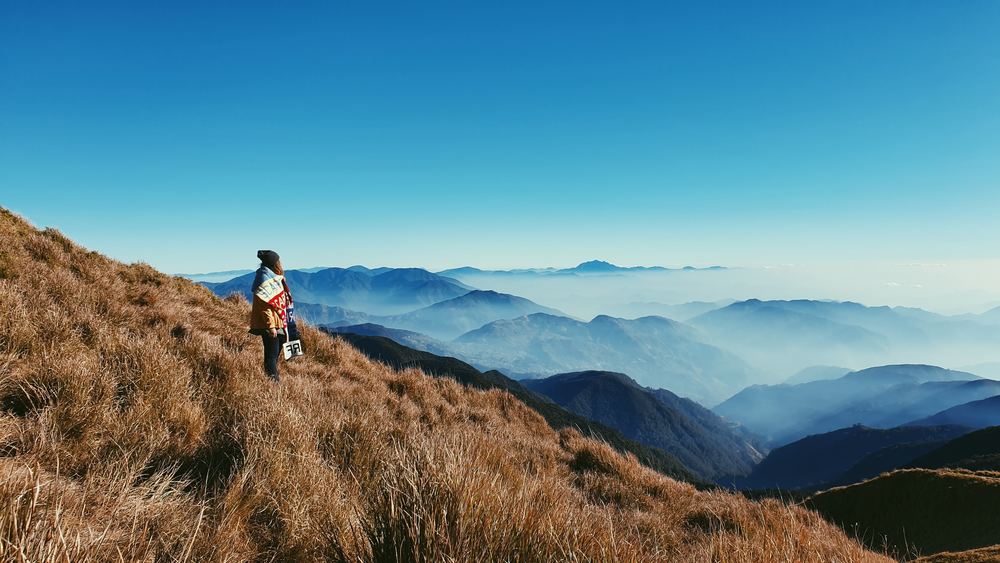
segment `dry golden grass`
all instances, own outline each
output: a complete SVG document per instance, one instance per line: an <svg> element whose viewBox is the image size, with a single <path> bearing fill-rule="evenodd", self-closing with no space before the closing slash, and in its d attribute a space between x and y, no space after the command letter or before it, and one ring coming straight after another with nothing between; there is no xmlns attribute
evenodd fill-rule
<svg viewBox="0 0 1000 563"><path fill-rule="evenodd" d="M945 552L925 557L915 560L915 563L995 563L1000 561L1000 545L991 547L959 552Z"/></svg>
<svg viewBox="0 0 1000 563"><path fill-rule="evenodd" d="M769 561L882 561L814 513L774 501L754 502L723 492L704 492L662 476L573 431L553 432L538 415L506 393L477 391L412 370L397 372L369 360L342 341L305 327L307 358L283 365L282 382L274 386L261 374L259 340L246 334L247 303L240 298L220 299L189 281L164 275L143 264L124 265L78 247L53 230L38 231L16 216L0 211L0 507L0 559L20 561Z"/></svg>

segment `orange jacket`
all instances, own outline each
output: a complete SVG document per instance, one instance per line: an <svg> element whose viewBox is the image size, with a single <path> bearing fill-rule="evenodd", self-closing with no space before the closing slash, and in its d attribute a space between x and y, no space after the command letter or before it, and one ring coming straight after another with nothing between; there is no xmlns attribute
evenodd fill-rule
<svg viewBox="0 0 1000 563"><path fill-rule="evenodd" d="M250 327L251 331L265 331L273 328L280 330L284 328L284 323L281 317L280 309L270 305L258 297L253 295L252 307L250 317Z"/></svg>

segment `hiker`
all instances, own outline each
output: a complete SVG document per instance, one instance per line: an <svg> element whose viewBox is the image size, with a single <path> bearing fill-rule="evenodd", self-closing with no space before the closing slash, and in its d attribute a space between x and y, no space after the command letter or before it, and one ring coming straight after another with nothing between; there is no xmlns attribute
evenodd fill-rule
<svg viewBox="0 0 1000 563"><path fill-rule="evenodd" d="M264 366L266 374L276 382L279 380L278 367L278 359L282 349L282 344L288 328L286 311L291 302L291 296L284 278L284 274L279 255L271 250L261 250L256 253L261 263L256 273L251 290L253 297L249 332L262 337L264 352Z"/></svg>

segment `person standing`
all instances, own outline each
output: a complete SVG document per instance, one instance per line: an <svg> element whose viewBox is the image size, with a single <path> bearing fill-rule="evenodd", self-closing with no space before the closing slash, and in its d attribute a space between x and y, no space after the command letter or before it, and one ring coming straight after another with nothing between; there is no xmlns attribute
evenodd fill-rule
<svg viewBox="0 0 1000 563"><path fill-rule="evenodd" d="M261 263L257 271L251 288L252 298L252 307L250 317L250 333L261 336L264 350L264 367L266 374L276 382L279 381L278 360L281 353L282 339L287 330L286 311L290 297L284 277L284 271L278 254L271 250L258 250L257 256Z"/></svg>

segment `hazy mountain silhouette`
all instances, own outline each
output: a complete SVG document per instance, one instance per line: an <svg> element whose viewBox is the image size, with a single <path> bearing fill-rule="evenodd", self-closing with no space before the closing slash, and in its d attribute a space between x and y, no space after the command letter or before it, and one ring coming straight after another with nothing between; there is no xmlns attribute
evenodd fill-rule
<svg viewBox="0 0 1000 563"><path fill-rule="evenodd" d="M841 377L853 371L847 368L832 366L811 366L801 370L784 381L785 384L794 385L816 381L836 379Z"/></svg>
<svg viewBox="0 0 1000 563"><path fill-rule="evenodd" d="M255 271L250 269L239 269L235 270L185 274L175 274L177 275L196 282L205 282L216 283L228 281L232 279Z"/></svg>
<svg viewBox="0 0 1000 563"><path fill-rule="evenodd" d="M466 294L473 289L458 281L420 269L412 268L366 271L360 271L356 269L330 268L311 273L295 270L286 271L286 276L297 303L308 303L342 307L346 309L373 314L398 314ZM248 297L254 273L250 273L222 283L203 283L216 294L222 296L238 293Z"/></svg>
<svg viewBox="0 0 1000 563"><path fill-rule="evenodd" d="M867 456L889 447L904 444L931 444L926 451L970 431L966 428L953 426L941 427L904 427L888 429L878 429L858 425L822 434L812 435L773 450L756 466L747 478L736 481L740 487L758 489L778 488L783 489L816 489L842 480L844 474L850 471ZM915 452L912 456L886 469L894 469L917 457L921 452Z"/></svg>
<svg viewBox="0 0 1000 563"><path fill-rule="evenodd" d="M387 338L402 346L440 356L449 357L453 354L448 344L437 340L429 336L416 332L385 327L374 323L363 323L363 324L339 326L323 326L322 330L331 333L341 333L354 334L360 336L374 336Z"/></svg>
<svg viewBox="0 0 1000 563"><path fill-rule="evenodd" d="M703 407L688 399L683 399L668 391L643 388L625 374L597 371L587 371L555 375L547 378L521 381L525 387L543 394L570 411L615 428L629 438L648 445L660 448L676 456L687 467L702 477L716 479L726 476L747 474L762 456L752 442L752 438Z"/></svg>
<svg viewBox="0 0 1000 563"><path fill-rule="evenodd" d="M928 425L957 424L974 428L982 428L1000 425L1000 390L994 396L951 407L935 414L918 420L914 420L909 424L918 425Z"/></svg>
<svg viewBox="0 0 1000 563"><path fill-rule="evenodd" d="M946 408L976 399L1000 394L1000 382L981 379L972 374L923 365L895 365L871 368L850 373L840 378L793 385L754 385L743 390L713 409L716 413L743 424L750 430L770 439L774 445L782 445L811 434L819 434L857 424L885 428L897 426L919 417L914 413L932 414Z"/></svg>
<svg viewBox="0 0 1000 563"><path fill-rule="evenodd" d="M539 313L511 320L496 321L461 336L453 342L456 351L473 364L493 367L514 373L540 375L593 369L628 373L643 385L665 389L711 404L728 395L752 379L754 371L738 357L699 340L698 332L685 325L660 317L646 317L634 320L619 319L601 315L588 322Z"/></svg>
<svg viewBox="0 0 1000 563"><path fill-rule="evenodd" d="M692 318L689 323L706 331L714 343L739 354L752 364L779 378L783 374L792 374L806 367L819 364L854 366L877 365L917 359L924 363L962 365L995 358L1000 341L1000 327L936 314L913 308L867 307L857 303L807 300L781 301L763 301L751 299Z"/></svg>
<svg viewBox="0 0 1000 563"><path fill-rule="evenodd" d="M315 325L322 325L336 323L359 324L367 322L373 317L366 313L346 309L342 307L300 302L295 302L295 315L300 319Z"/></svg>
<svg viewBox="0 0 1000 563"><path fill-rule="evenodd" d="M374 322L390 327L410 330L423 333L439 339L450 340L494 321L504 319L511 319L535 313L543 313L559 316L566 316L557 310L542 306L527 299L503 293L476 290L454 298L439 302L418 310L395 316L372 318Z"/></svg>
<svg viewBox="0 0 1000 563"><path fill-rule="evenodd" d="M755 299L736 303L698 316L688 322L707 332L714 343L734 351L751 363L777 376L794 373L806 367L819 364L870 365L889 355L889 342L886 337L863 327L832 320L821 315L826 308L821 308L818 302L790 302L762 301Z"/></svg>
<svg viewBox="0 0 1000 563"><path fill-rule="evenodd" d="M977 316L977 320L990 324L1000 324L1000 305L987 311Z"/></svg>
<svg viewBox="0 0 1000 563"><path fill-rule="evenodd" d="M711 302L703 301L695 301L670 305L657 302L633 302L622 305L612 306L607 313L626 318L634 318L648 316L660 316L681 322L685 322L704 313L730 305L735 301L731 299Z"/></svg>
<svg viewBox="0 0 1000 563"><path fill-rule="evenodd" d="M702 270L724 270L724 266L713 266L702 268L687 266L680 268L669 268L662 266L637 266L627 267L619 266L603 260L591 260L570 268L554 268L550 267L503 270L484 270L468 266L440 271L440 275L461 277L474 276L513 275L531 276L540 275L592 275L653 272L668 272Z"/></svg>

